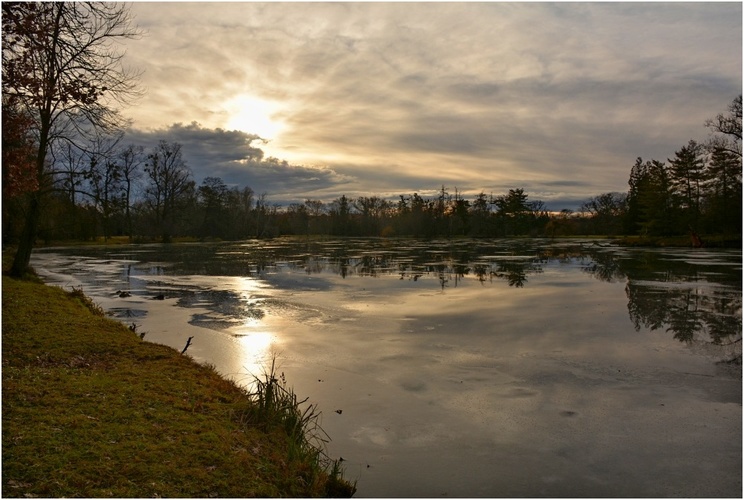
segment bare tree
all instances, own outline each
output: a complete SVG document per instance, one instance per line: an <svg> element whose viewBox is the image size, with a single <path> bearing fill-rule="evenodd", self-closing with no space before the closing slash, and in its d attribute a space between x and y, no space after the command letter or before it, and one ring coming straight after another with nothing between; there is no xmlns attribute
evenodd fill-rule
<svg viewBox="0 0 744 500"><path fill-rule="evenodd" d="M122 167L118 160L118 144L124 134L114 134L116 135L100 136L91 144L91 149L88 153L89 165L87 176L90 191L89 195L93 202L102 220L102 227L105 241L111 236L111 224L112 218L121 208L121 193L123 189L122 180Z"/></svg>
<svg viewBox="0 0 744 500"><path fill-rule="evenodd" d="M156 225L161 233L164 243L170 242L175 224L176 211L183 197L195 188L191 173L182 157L181 144L161 140L156 148L148 155L144 170L150 182L145 189L147 202L154 215Z"/></svg>
<svg viewBox="0 0 744 500"><path fill-rule="evenodd" d="M132 220L131 216L132 194L135 184L141 175L140 168L144 163L144 148L141 146L130 145L119 152L119 159L123 184L122 203L123 201L125 212L125 222L127 230L127 234L131 243L133 237Z"/></svg>
<svg viewBox="0 0 744 500"><path fill-rule="evenodd" d="M611 234L620 232L622 219L626 211L627 200L627 195L623 193L609 192L595 196L581 205L581 213L588 213L591 217L591 222L593 232L600 234Z"/></svg>
<svg viewBox="0 0 744 500"><path fill-rule="evenodd" d="M86 174L90 167L89 163L89 159L82 149L73 147L71 143L66 143L59 150L50 152L52 158L55 165L54 175L57 189L65 193L69 198L71 204L74 205L78 202L78 195L83 193L83 184L85 180Z"/></svg>
<svg viewBox="0 0 744 500"><path fill-rule="evenodd" d="M91 133L103 130L110 131L122 125L123 121L117 110L118 106L126 104L140 93L137 84L138 74L125 68L122 63L123 52L117 51L116 42L138 37L142 33L132 25L128 8L114 3L98 2L15 2L2 4L2 89L4 98L12 99L23 112L31 117L37 150L33 168L41 186L50 169L48 154L54 143L64 141L75 145ZM42 190L34 190L30 195L28 212L11 271L13 276L22 276L27 269L40 218Z"/></svg>
<svg viewBox="0 0 744 500"><path fill-rule="evenodd" d="M742 96L741 94L732 101L728 108L729 115L719 114L713 119L706 120L705 124L711 131L720 135L712 140L708 149L724 149L734 154L740 158L742 157L741 143L742 139Z"/></svg>

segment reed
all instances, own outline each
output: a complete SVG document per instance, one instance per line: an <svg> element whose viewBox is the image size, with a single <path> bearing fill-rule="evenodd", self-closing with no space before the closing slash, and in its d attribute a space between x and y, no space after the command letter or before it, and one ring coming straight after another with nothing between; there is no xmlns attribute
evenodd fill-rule
<svg viewBox="0 0 744 500"><path fill-rule="evenodd" d="M289 458L313 465L304 479L312 484L322 479L325 483L327 497L351 497L356 490L356 483L351 483L343 479L344 472L339 460L331 459L325 450L330 438L320 425L321 414L316 404L306 404L309 398L299 400L293 389L288 385L284 372L277 373L276 357L274 354L269 368L264 370L262 376L254 376L250 385L249 396L253 404L248 407L244 415L247 424L267 427L280 426L290 439Z"/></svg>

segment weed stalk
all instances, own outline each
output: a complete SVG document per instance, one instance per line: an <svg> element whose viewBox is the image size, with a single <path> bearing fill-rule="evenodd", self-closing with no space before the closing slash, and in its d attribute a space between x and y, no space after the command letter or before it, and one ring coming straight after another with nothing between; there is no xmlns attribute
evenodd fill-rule
<svg viewBox="0 0 744 500"><path fill-rule="evenodd" d="M284 373L276 374L276 357L273 356L269 371L265 370L262 376L254 376L252 393L248 393L254 403L252 423L268 427L276 425L281 426L290 438L290 459L306 460L314 465L310 480L317 480L321 471L328 475L327 494L333 497L351 497L356 490L356 485L343 480L343 471L339 461L330 459L325 450L330 438L320 425L319 421L321 416L316 404L310 404L302 408L309 398L299 400L291 387L288 387Z"/></svg>

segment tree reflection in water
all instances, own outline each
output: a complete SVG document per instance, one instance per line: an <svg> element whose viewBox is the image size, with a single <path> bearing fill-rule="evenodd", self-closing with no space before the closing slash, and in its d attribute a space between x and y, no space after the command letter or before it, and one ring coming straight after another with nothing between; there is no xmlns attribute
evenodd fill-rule
<svg viewBox="0 0 744 500"><path fill-rule="evenodd" d="M741 252L723 250L707 252L700 249L628 249L594 241L572 240L554 242L550 240L479 240L475 239L433 240L355 238L323 240L286 238L269 241L258 240L235 243L210 243L172 246L162 245L135 246L106 252L106 258L143 262L147 269L140 268L138 273L152 276L183 275L229 276L246 278L259 278L278 273L284 268L309 274L334 273L345 279L353 277L379 278L390 274L416 283L428 277L438 281L441 291L458 288L466 278L474 278L483 286L503 281L513 290L528 287L530 279L551 266L574 266L595 279L606 282L625 282L629 317L636 330L643 328L656 330L664 328L680 341L692 345L731 346L729 358L741 359L742 302L741 289ZM204 297L211 292L197 288L179 298L181 305L216 303L211 314L194 317L195 322L228 322L261 317L261 301L245 302L241 296ZM101 256L101 249L76 248L69 251L76 255ZM125 277L128 281L133 269L129 266Z"/></svg>
<svg viewBox="0 0 744 500"><path fill-rule="evenodd" d="M605 281L616 281L625 279L629 316L637 331L643 327L654 330L666 327L666 331L672 333L675 339L688 344L711 344L717 346L737 346L726 361L741 363L742 304L741 279L736 280L735 273L721 272L721 262L714 259L707 261L701 258L692 263L692 255L680 255L676 257L657 251L648 251L641 253L635 251L632 257L619 253L587 252L593 261L583 269L595 278Z"/></svg>
<svg viewBox="0 0 744 500"><path fill-rule="evenodd" d="M441 288L454 287L467 276L473 276L483 284L497 280L505 281L510 287L521 288L527 284L530 276L543 272L545 266L553 264L578 264L584 272L601 281L610 282L626 281L629 317L636 329L647 328L653 331L664 327L676 339L687 344L706 343L721 346L741 344L742 319L741 278L734 272L722 272L719 253L696 259L692 251L680 250L676 253L652 249L632 251L607 244L589 243L558 245L548 244L536 245L536 241L502 244L495 248L499 252L489 256L483 254L484 242L448 242L430 242L423 253L420 248L401 245L395 253L384 247L374 250L369 249L362 255L350 255L337 247L338 257L325 260L325 267L319 269L316 262L303 264L308 272L323 272L335 267L344 278L351 274L374 277L394 272L399 274L401 279L417 280L426 275L434 275L438 280ZM741 347L734 351L733 360L741 360ZM433 253L441 260L435 262L425 262ZM731 264L738 257L730 253Z"/></svg>

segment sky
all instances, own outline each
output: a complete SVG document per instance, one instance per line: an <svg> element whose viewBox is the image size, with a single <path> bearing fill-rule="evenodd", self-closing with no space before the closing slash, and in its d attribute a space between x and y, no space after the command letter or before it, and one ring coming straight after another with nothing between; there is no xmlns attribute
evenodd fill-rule
<svg viewBox="0 0 744 500"><path fill-rule="evenodd" d="M140 83L147 93L122 113L132 120L125 141L150 147L160 140L179 142L198 185L207 176L220 177L228 186L249 186L273 203L286 203L373 195L393 199L416 192L430 198L444 186L472 200L480 192L497 195L522 187L531 201L542 200L550 210L578 209L581 203L604 192L626 192L628 177L636 158L666 160L691 139L703 142L710 136L704 120L726 112L729 104L742 92L742 3L663 3L394 3L228 3L136 2L130 5L135 24L147 34L126 42L125 64L142 72Z"/></svg>

